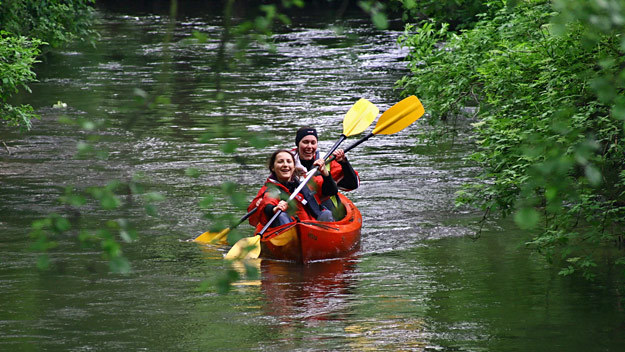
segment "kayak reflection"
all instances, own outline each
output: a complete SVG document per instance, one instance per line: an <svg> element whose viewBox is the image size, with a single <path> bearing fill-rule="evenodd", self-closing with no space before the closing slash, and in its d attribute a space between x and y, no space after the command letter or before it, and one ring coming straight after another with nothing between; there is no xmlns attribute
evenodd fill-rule
<svg viewBox="0 0 625 352"><path fill-rule="evenodd" d="M347 302L355 286L354 274L358 259L354 256L329 261L313 262L305 265L294 263L269 260L261 260L261 288L266 301L264 307L265 313L280 318L283 322L331 320L342 319L341 317L346 314Z"/></svg>

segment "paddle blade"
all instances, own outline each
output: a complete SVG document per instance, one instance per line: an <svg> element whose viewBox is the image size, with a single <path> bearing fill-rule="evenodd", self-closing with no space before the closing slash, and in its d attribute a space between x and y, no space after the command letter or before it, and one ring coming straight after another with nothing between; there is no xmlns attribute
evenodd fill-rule
<svg viewBox="0 0 625 352"><path fill-rule="evenodd" d="M230 228L226 228L218 233L205 232L193 240L196 242L203 243L208 243L213 244L217 243L222 244L227 244L227 235L230 231Z"/></svg>
<svg viewBox="0 0 625 352"><path fill-rule="evenodd" d="M417 97L413 95L402 100L384 112L379 119L372 133L375 134L385 134L383 135L393 134L402 130L414 122L424 114L424 107Z"/></svg>
<svg viewBox="0 0 625 352"><path fill-rule="evenodd" d="M243 259L255 259L259 257L261 249L260 240L260 235L255 235L257 236L243 238L235 243L235 245L229 250L224 259L230 260Z"/></svg>
<svg viewBox="0 0 625 352"><path fill-rule="evenodd" d="M347 113L343 121L343 135L349 136L361 133L370 126L379 113L379 109L371 102L363 98L359 99Z"/></svg>

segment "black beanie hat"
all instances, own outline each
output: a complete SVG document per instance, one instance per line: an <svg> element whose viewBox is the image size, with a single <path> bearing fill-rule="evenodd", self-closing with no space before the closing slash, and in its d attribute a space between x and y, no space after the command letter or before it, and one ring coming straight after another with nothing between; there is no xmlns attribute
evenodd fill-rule
<svg viewBox="0 0 625 352"><path fill-rule="evenodd" d="M295 145L298 146L300 141L306 136L311 135L315 136L316 140L318 137L316 129L311 127L303 127L297 130L295 141Z"/></svg>

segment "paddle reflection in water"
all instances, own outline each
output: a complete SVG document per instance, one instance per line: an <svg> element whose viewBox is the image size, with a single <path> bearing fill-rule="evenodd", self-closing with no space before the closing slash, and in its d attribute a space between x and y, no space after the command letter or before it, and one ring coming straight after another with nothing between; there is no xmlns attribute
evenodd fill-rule
<svg viewBox="0 0 625 352"><path fill-rule="evenodd" d="M203 258L207 260L219 260L223 259L223 252L219 250L220 246L216 244L201 244L197 246L201 251L203 255Z"/></svg>
<svg viewBox="0 0 625 352"><path fill-rule="evenodd" d="M430 344L429 339L431 335L424 320L420 315L408 316L401 314L389 314L384 309L377 315L369 317L363 309L363 288L359 269L360 257L356 255L336 260L313 262L306 265L269 260L262 260L260 264L261 272L261 291L264 303L262 307L263 315L274 317L275 321L271 325L282 333L282 342L295 349L301 341L315 341L315 347L321 350L339 345L354 351L377 350L422 350ZM367 293L376 303L378 307L394 307L393 311L402 311L404 306L410 306L411 302L400 297ZM302 329L307 330L305 334L301 333Z"/></svg>
<svg viewBox="0 0 625 352"><path fill-rule="evenodd" d="M349 299L355 287L354 273L357 266L357 257L353 256L329 261L314 262L306 265L269 260L261 260L261 289L265 299L265 304L263 308L265 314L276 317L288 327L296 323L329 320L343 320L348 313Z"/></svg>

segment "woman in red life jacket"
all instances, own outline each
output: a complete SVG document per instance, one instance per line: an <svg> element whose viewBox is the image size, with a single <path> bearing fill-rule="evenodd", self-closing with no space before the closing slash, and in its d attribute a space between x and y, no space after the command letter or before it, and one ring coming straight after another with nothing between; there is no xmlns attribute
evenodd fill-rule
<svg viewBox="0 0 625 352"><path fill-rule="evenodd" d="M303 187L299 194L295 197L291 205L285 201L299 185L299 181L294 177L295 167L295 159L289 150L278 150L271 155L268 166L271 173L263 187L266 188L258 205L259 220L262 225L266 224L278 210L283 211L272 224L273 227L296 221L288 214L292 214L300 220L314 220L330 222L334 220L330 211L320 205L320 199L337 194L338 190L336 183L332 178L322 159L316 160L313 165L319 169L321 176L315 176L307 187ZM314 189L310 189L311 184Z"/></svg>

